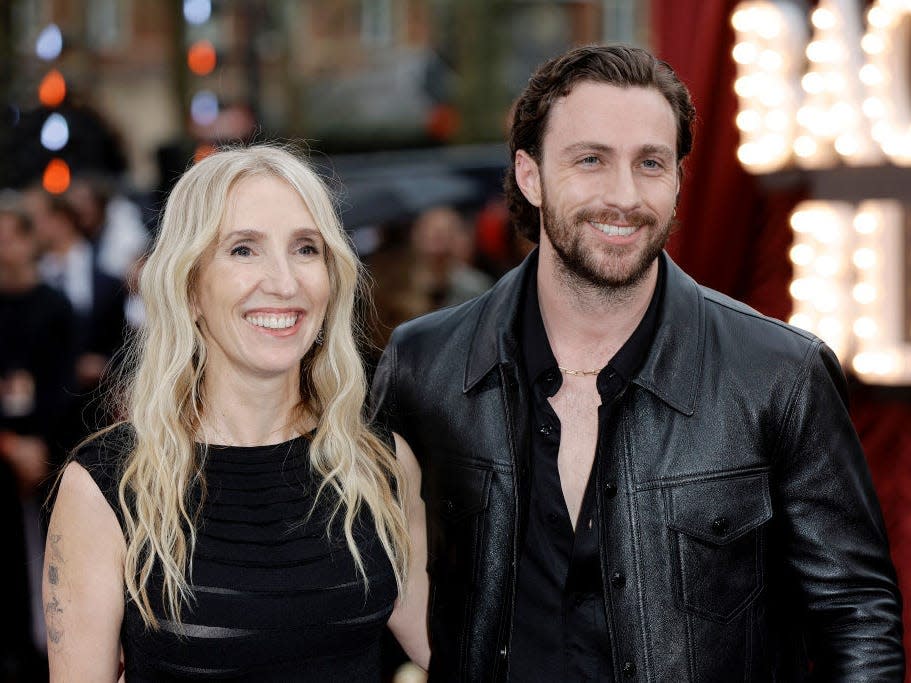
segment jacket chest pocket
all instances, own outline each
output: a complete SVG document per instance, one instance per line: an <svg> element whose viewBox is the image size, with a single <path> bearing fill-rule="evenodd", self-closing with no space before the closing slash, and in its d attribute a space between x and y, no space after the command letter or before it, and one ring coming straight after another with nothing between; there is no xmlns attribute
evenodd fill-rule
<svg viewBox="0 0 911 683"><path fill-rule="evenodd" d="M460 579L470 586L474 584L476 569L476 560L479 556L483 539L483 513L488 506L491 484L492 470L479 466L448 463L430 477L425 479L426 487L425 498L428 504L431 523L431 571L435 572L441 569L453 578Z"/></svg>
<svg viewBox="0 0 911 683"><path fill-rule="evenodd" d="M721 623L728 623L750 604L764 587L764 524L772 518L767 472L746 475L711 479L670 486L664 489L673 558L672 563L676 576L678 600L685 610Z"/></svg>

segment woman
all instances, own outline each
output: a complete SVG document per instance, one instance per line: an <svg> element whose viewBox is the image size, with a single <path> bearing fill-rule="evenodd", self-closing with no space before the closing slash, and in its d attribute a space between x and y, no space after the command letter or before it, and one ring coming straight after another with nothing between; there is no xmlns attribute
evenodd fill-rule
<svg viewBox="0 0 911 683"><path fill-rule="evenodd" d="M148 317L135 351L135 373L125 393L128 420L84 445L63 473L49 531L44 578L51 677L55 680L116 680L122 655L127 681L200 680L379 680L379 639L386 621L409 655L425 668L429 659L425 615L427 595L426 547L418 468L408 445L393 434L395 453L362 422L366 382L351 330L359 267L320 179L292 154L269 146L219 152L192 167L169 196L158 240L143 270L140 286Z"/></svg>

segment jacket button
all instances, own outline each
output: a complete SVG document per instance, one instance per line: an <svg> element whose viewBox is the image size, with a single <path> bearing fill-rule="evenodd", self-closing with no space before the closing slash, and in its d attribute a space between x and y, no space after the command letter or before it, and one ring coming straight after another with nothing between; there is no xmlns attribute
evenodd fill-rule
<svg viewBox="0 0 911 683"><path fill-rule="evenodd" d="M712 523L712 530L715 534L720 535L726 533L729 528L729 520L725 517L721 516L716 518Z"/></svg>
<svg viewBox="0 0 911 683"><path fill-rule="evenodd" d="M455 510L455 506L452 500L446 499L442 501L442 505L444 512L450 514Z"/></svg>
<svg viewBox="0 0 911 683"><path fill-rule="evenodd" d="M552 432L552 428L550 425L544 424L539 427L539 432L544 436L549 436Z"/></svg>
<svg viewBox="0 0 911 683"><path fill-rule="evenodd" d="M620 572L615 572L610 576L610 581L611 585L615 588L622 588L625 584L626 580L624 574Z"/></svg>
<svg viewBox="0 0 911 683"><path fill-rule="evenodd" d="M636 667L634 663L630 661L623 663L622 672L625 678L632 678L636 673Z"/></svg>
<svg viewBox="0 0 911 683"><path fill-rule="evenodd" d="M617 486L615 482L609 482L605 484L604 490L608 498L613 498L617 493Z"/></svg>

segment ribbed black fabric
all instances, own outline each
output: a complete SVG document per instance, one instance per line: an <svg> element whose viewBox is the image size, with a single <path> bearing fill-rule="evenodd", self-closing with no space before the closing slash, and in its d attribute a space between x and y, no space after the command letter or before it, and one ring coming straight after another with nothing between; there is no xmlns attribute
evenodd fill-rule
<svg viewBox="0 0 911 683"><path fill-rule="evenodd" d="M121 635L128 682L195 680L278 681L379 681L379 639L397 597L392 567L376 537L369 514L363 512L355 533L369 579L369 591L358 575L341 531L343 511L337 516L327 537L326 524L334 499L331 491L325 490L313 515L308 519L319 478L310 473L307 437L300 437L284 444L262 447L210 447L205 469L207 492L202 509L191 577L196 602L183 612L181 626L163 619L159 578L149 590L163 625L158 632L147 631L133 602L127 603ZM117 474L123 450L110 447L110 440L82 449L76 459L88 469L116 511Z"/></svg>

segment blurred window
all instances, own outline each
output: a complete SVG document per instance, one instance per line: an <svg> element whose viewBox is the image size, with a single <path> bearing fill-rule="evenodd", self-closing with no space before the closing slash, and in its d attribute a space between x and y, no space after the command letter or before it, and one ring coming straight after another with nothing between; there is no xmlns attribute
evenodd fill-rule
<svg viewBox="0 0 911 683"><path fill-rule="evenodd" d="M393 41L393 28L394 24L393 17L394 10L393 5L393 0L361 0L361 40L366 46L383 47L391 45Z"/></svg>
<svg viewBox="0 0 911 683"><path fill-rule="evenodd" d="M128 41L128 20L132 13L130 0L89 0L86 4L85 27L87 44L99 50L104 50L124 46Z"/></svg>

